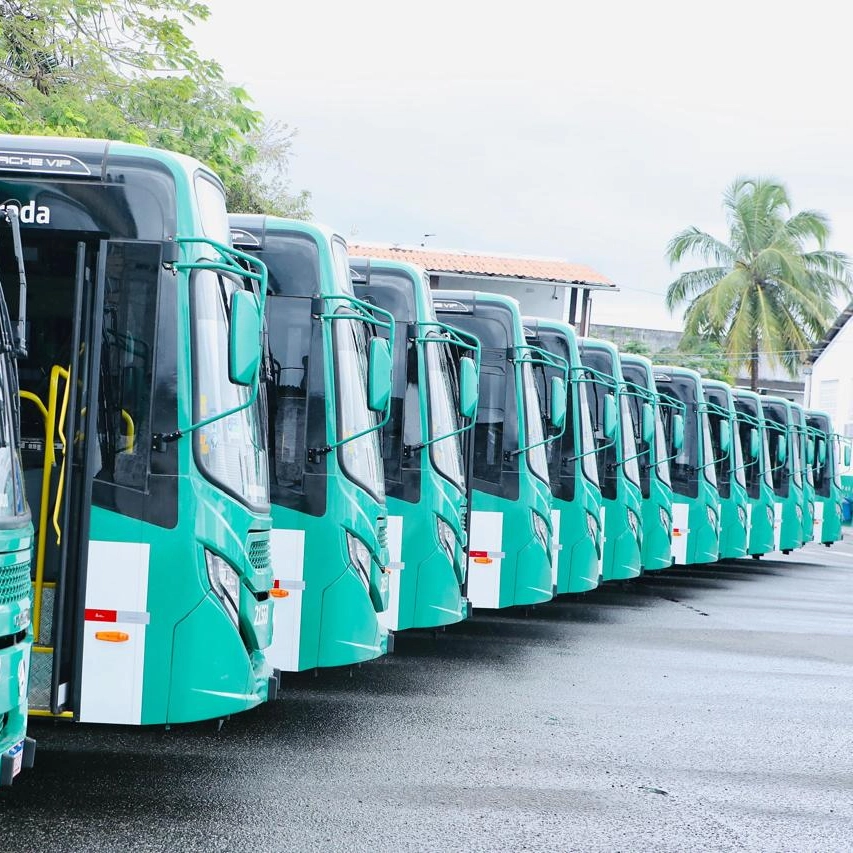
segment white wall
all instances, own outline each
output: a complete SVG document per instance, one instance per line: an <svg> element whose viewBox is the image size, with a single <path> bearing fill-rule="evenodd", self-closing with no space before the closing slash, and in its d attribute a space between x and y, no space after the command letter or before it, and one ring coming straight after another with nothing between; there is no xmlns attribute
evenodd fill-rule
<svg viewBox="0 0 853 853"><path fill-rule="evenodd" d="M808 391L807 407L826 411L832 419L836 431L853 440L853 321L849 320L842 328L813 365Z"/></svg>
<svg viewBox="0 0 853 853"><path fill-rule="evenodd" d="M496 281L488 277L477 278L446 276L439 276L438 289L472 290L510 296L519 300L522 316L533 316L568 321L569 298L570 288ZM577 318L579 323L582 292L578 292Z"/></svg>

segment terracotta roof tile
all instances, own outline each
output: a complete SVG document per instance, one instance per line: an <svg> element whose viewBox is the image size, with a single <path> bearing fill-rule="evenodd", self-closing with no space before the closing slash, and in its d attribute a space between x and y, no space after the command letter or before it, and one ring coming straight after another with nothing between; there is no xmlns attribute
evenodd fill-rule
<svg viewBox="0 0 853 853"><path fill-rule="evenodd" d="M435 250L428 248L352 243L347 244L351 256L362 256L409 262L420 266L431 272L465 274L475 276L492 276L562 283L584 284L605 287L614 287L613 282L590 267L557 259L473 253L461 251Z"/></svg>

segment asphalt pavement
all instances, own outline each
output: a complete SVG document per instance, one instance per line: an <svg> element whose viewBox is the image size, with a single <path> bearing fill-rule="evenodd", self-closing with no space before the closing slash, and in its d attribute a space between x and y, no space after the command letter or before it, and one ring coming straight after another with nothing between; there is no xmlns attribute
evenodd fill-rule
<svg viewBox="0 0 853 853"><path fill-rule="evenodd" d="M225 722L148 730L46 723L31 726L39 742L36 767L0 793L0 852L20 851L448 851L549 850L560 851L848 851L853 849L853 541L829 549L813 546L778 560L747 560L690 570L679 569L529 609L485 614L443 631L398 636L395 655L356 668L287 677L280 700Z"/></svg>

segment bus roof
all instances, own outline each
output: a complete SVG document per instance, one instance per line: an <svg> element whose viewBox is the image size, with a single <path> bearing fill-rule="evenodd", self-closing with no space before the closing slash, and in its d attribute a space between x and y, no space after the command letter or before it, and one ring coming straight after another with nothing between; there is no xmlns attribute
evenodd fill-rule
<svg viewBox="0 0 853 853"><path fill-rule="evenodd" d="M330 242L335 237L346 244L345 239L337 232L323 224L264 214L246 214L229 212L229 223L232 233L232 241L236 247L263 249L266 232L297 232L307 235L320 242Z"/></svg>
<svg viewBox="0 0 853 853"><path fill-rule="evenodd" d="M21 136L0 134L0 175L31 176L59 178L85 178L108 182L112 180L110 172L116 158L129 158L151 159L167 164L174 172L181 172L191 177L197 171L202 170L221 185L221 181L211 169L195 158L174 152L120 141L66 137Z"/></svg>

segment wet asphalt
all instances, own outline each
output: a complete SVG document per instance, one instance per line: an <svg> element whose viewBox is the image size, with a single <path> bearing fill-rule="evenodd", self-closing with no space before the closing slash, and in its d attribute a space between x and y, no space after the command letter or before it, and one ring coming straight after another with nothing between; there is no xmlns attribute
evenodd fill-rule
<svg viewBox="0 0 853 853"><path fill-rule="evenodd" d="M222 730L211 722L166 731L44 723L32 726L39 743L36 767L0 793L0 851L357 851L506 850L700 851L716 850L845 851L853 850L853 540L828 549L812 546L781 560L741 561L688 571L677 570L530 609L483 615L442 632L398 635L395 655L357 668L288 677L278 701L227 721Z"/></svg>

